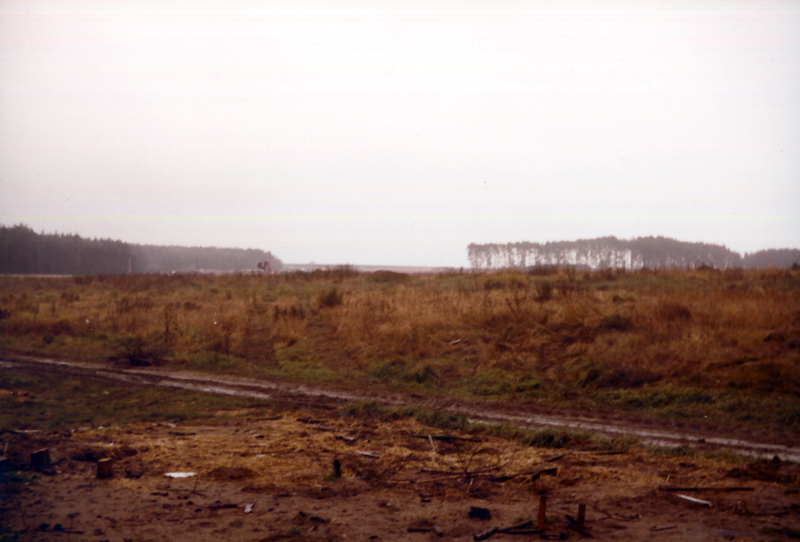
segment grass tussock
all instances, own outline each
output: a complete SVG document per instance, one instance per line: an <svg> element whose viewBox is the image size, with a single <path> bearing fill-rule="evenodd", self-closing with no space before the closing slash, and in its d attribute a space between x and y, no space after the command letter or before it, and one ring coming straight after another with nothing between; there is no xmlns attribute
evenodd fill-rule
<svg viewBox="0 0 800 542"><path fill-rule="evenodd" d="M620 409L673 418L707 418L800 430L800 271L792 270L601 271L588 273L552 268L482 274L411 275L389 272L361 273L346 267L273 276L132 275L48 278L0 277L0 349L116 362L131 365L164 365L253 376L277 376L293 379L532 403L556 407Z"/></svg>

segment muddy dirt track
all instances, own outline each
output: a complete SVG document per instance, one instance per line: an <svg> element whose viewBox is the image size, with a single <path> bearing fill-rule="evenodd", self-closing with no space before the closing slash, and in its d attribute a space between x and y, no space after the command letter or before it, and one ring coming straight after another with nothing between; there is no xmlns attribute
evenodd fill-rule
<svg viewBox="0 0 800 542"><path fill-rule="evenodd" d="M595 417L575 412L553 411L548 412L530 407L498 402L472 402L387 392L339 389L278 381L268 381L153 368L121 368L116 366L73 362L62 360L7 355L0 359L0 369L12 369L47 374L59 374L138 385L172 387L201 392L224 394L313 406L336 406L352 401L374 401L391 406L420 406L467 415L471 421L489 423L509 423L526 428L560 427L593 431L611 436L634 435L647 444L667 446L690 445L696 449L727 449L741 454L767 458L777 456L783 460L800 462L800 436L789 434L759 433L753 430L722 428L696 422L671 421L658 423L652 420L641 420L620 416Z"/></svg>
<svg viewBox="0 0 800 542"><path fill-rule="evenodd" d="M306 386L151 369L126 369L41 359L16 358L3 360L0 370L21 370L143 385L157 385L291 402L306 406L272 417L244 413L233 422L133 423L118 427L82 427L46 431L1 431L8 460L22 471L6 481L15 498L2 500L0 525L18 541L126 541L221 540L263 542L282 540L340 541L441 540L455 541L594 540L787 540L800 535L799 465L782 458L729 464L696 457L656 456L640 449L614 454L535 448L495 437L480 437L430 429L411 418L386 422L342 416L335 405L352 400L377 400L396 405L417 404L459 411L486 422L512 420L531 427L548 424L588 427L591 423L612 434L621 431L677 442L706 438L705 446L744 446L752 450L790 454L797 450L750 439L746 444L714 440L715 433L695 433L703 427L672 432L635 421L589 419L572 413L531 413L499 404L472 404L388 394L370 396ZM51 465L34 471L30 462L34 453L46 449ZM539 529L538 513L542 495L547 498L543 529ZM111 477L97 477L101 465L111 465ZM578 525L581 505L586 506L582 528ZM169 473L185 473L187 477L169 477Z"/></svg>

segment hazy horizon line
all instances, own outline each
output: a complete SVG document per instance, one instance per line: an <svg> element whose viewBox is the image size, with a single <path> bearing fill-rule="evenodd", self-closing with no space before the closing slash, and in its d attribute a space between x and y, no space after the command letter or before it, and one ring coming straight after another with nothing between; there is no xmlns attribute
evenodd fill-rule
<svg viewBox="0 0 800 542"><path fill-rule="evenodd" d="M0 228L6 228L23 227L29 229L38 235L74 235L86 239L117 241L132 245L168 247L203 248L254 250L270 253L285 265L300 266L310 265L326 267L344 266L349 265L353 266L370 267L389 266L394 267L447 268L469 267L469 261L461 266L445 265L427 265L357 262L350 261L330 262L320 263L311 258L306 262L297 261L291 262L283 261L278 253L270 248L192 244L181 244L173 243L163 244L134 242L119 238L105 237L88 237L76 232L47 232L43 229L39 232L28 224L20 223L9 226L0 221ZM503 245L521 243L530 243L540 245L551 243L565 243L611 238L623 241L630 241L638 239L655 238L671 239L678 242L690 244L702 244L722 247L743 257L749 255L771 250L800 250L800 247L772 247L764 248L751 252L746 251L740 252L724 244L701 241L688 241L664 235L640 235L632 237L625 237L609 234L589 238L563 239L544 241L515 241L472 242L464 247L465 251L470 244L483 245Z"/></svg>

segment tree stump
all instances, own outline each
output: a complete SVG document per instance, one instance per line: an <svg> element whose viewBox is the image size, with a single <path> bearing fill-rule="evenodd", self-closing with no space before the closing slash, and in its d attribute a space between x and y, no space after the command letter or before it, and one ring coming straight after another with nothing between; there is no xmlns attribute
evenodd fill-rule
<svg viewBox="0 0 800 542"><path fill-rule="evenodd" d="M540 500L538 518L538 529L543 531L546 527L546 495L540 495Z"/></svg>
<svg viewBox="0 0 800 542"><path fill-rule="evenodd" d="M97 479L104 479L109 478L113 476L113 460L109 458L100 459L97 463Z"/></svg>
<svg viewBox="0 0 800 542"><path fill-rule="evenodd" d="M30 462L32 468L39 471L43 471L52 469L52 464L49 452L49 449L45 448L36 451L31 454L31 458Z"/></svg>

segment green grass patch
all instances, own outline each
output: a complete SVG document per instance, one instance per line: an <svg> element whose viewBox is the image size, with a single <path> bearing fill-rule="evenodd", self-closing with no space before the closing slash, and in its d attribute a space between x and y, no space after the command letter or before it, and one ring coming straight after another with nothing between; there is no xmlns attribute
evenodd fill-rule
<svg viewBox="0 0 800 542"><path fill-rule="evenodd" d="M513 385L507 373L494 369L477 373L470 381L469 387L471 392L479 396L507 396L511 392Z"/></svg>
<svg viewBox="0 0 800 542"><path fill-rule="evenodd" d="M85 425L117 426L139 421L199 421L203 423L216 424L243 417L257 419L287 409L287 404L266 404L260 400L221 395L195 393L177 389L153 387L128 387L61 377L51 377L6 371L0 374L0 389L15 392L0 399L0 427L15 429L46 429ZM371 401L345 404L338 413L344 418L376 419L384 422L412 418L426 427L443 432L463 433L478 436L493 436L519 442L524 445L543 448L593 452L623 452L636 448L648 450L653 454L674 457L696 457L698 453L688 445L675 448L644 447L633 437L609 438L595 433L554 428L531 430L507 424L487 424L470 422L463 414L417 407L392 407ZM734 453L717 452L698 454L708 459L730 463L738 462Z"/></svg>
<svg viewBox="0 0 800 542"><path fill-rule="evenodd" d="M194 393L172 388L148 387L127 387L60 377L49 377L3 371L0 375L0 389L13 391L15 395L5 396L0 400L0 427L19 429L44 429L82 424L106 425L131 423L137 421L211 420L220 411L230 410L253 409L252 415L259 415L267 410L263 401L223 395Z"/></svg>
<svg viewBox="0 0 800 542"><path fill-rule="evenodd" d="M628 436L616 438L610 438L594 433L583 431L571 431L558 428L547 428L539 430L532 430L518 427L507 423L497 424L471 423L465 415L439 410L432 410L420 407L391 407L371 402L349 403L342 408L341 415L346 416L377 419L386 422L407 418L413 418L427 427L444 431L457 431L477 436L484 435L518 441L525 445L535 447L599 452L626 451L639 445L638 439Z"/></svg>
<svg viewBox="0 0 800 542"><path fill-rule="evenodd" d="M758 396L740 394L733 390L719 390L668 385L652 388L604 390L594 392L592 399L597 406L603 408L618 408L624 411L634 411L660 418L687 419L706 419L711 421L727 423L743 423L747 425L757 425L778 430L800 431L800 410L797 399L784 396Z"/></svg>

